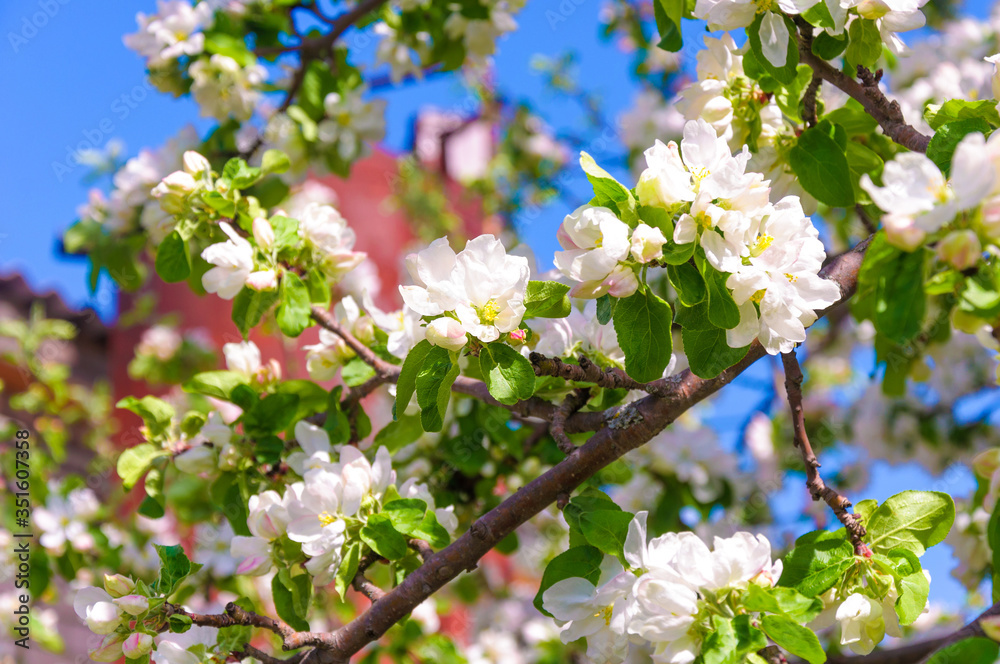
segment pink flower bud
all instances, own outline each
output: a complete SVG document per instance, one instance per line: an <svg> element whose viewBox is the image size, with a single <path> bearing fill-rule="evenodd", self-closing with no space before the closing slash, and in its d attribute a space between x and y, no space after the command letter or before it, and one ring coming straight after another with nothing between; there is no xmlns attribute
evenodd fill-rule
<svg viewBox="0 0 1000 664"><path fill-rule="evenodd" d="M263 291L272 290L277 287L277 277L274 270L264 270L250 273L246 278L245 285L255 291Z"/></svg>
<svg viewBox="0 0 1000 664"><path fill-rule="evenodd" d="M449 317L437 318L429 324L426 329L426 338L433 345L440 346L448 350L457 351L463 348L466 344L467 338L465 328L457 321Z"/></svg>
<svg viewBox="0 0 1000 664"><path fill-rule="evenodd" d="M982 246L976 233L971 230L958 230L948 234L938 243L937 254L940 259L958 270L964 270L975 266L982 257Z"/></svg>
<svg viewBox="0 0 1000 664"><path fill-rule="evenodd" d="M137 616L148 610L149 606L149 601L145 596L132 594L124 596L113 600L122 610L131 615Z"/></svg>
<svg viewBox="0 0 1000 664"><path fill-rule="evenodd" d="M119 597L130 594L136 585L131 579L120 574L109 575L104 574L104 586L106 591L113 597Z"/></svg>
<svg viewBox="0 0 1000 664"><path fill-rule="evenodd" d="M275 236L272 225L265 217L256 217L252 224L252 232L255 240L260 248L267 250L271 248L275 241Z"/></svg>
<svg viewBox="0 0 1000 664"><path fill-rule="evenodd" d="M138 658L148 653L152 650L153 640L151 635L143 633L137 632L128 636L123 643L121 649L126 658L133 659Z"/></svg>
<svg viewBox="0 0 1000 664"><path fill-rule="evenodd" d="M90 658L95 662L115 662L123 656L123 640L121 636L117 634L108 634L97 647L89 652Z"/></svg>

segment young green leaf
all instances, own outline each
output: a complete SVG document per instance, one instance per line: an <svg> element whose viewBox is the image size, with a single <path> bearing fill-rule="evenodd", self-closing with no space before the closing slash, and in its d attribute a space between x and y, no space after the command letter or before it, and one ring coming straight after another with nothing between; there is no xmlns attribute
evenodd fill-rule
<svg viewBox="0 0 1000 664"><path fill-rule="evenodd" d="M821 202L833 207L848 207L855 203L854 191L851 186L849 167L845 150L846 142L842 144L836 139L835 126L825 120L803 132L789 154L789 163L803 188Z"/></svg>
<svg viewBox="0 0 1000 664"><path fill-rule="evenodd" d="M812 664L823 664L826 660L826 655L815 633L784 615L764 615L761 620L761 627L765 634L780 647Z"/></svg>
<svg viewBox="0 0 1000 664"><path fill-rule="evenodd" d="M613 320L619 343L625 355L625 368L629 376L640 382L648 382L660 378L670 361L672 352L672 314L669 304L647 289L640 289L627 298L619 300L616 307Z"/></svg>
<svg viewBox="0 0 1000 664"><path fill-rule="evenodd" d="M186 280L191 272L191 263L187 243L176 229L162 241L157 249L155 267L157 273L166 283L174 283Z"/></svg>
<svg viewBox="0 0 1000 664"><path fill-rule="evenodd" d="M502 404L511 405L531 397L534 391L535 381L535 374L531 363L522 355L509 346L499 342L493 342L482 347L479 357L480 369L490 394Z"/></svg>
<svg viewBox="0 0 1000 664"><path fill-rule="evenodd" d="M568 316L571 311L571 305L567 294L570 289L567 285L552 281L529 281L524 302L526 310L524 318L562 318Z"/></svg>
<svg viewBox="0 0 1000 664"><path fill-rule="evenodd" d="M747 353L749 346L735 349L730 347L726 339L726 331L718 328L700 329L684 327L682 331L682 338L685 354L687 355L692 373L703 378L713 378L742 359Z"/></svg>
<svg viewBox="0 0 1000 664"><path fill-rule="evenodd" d="M955 520L955 506L950 496L944 492L914 491L910 490L899 493L889 498L877 508L868 520L866 542L875 552L886 552L898 548L911 551L918 556L922 556L926 549L944 540Z"/></svg>
<svg viewBox="0 0 1000 664"><path fill-rule="evenodd" d="M311 301L309 292L306 286L298 276L291 272L285 272L281 279L280 296L281 301L276 312L276 318L280 331L287 336L296 337L309 327L311 320Z"/></svg>

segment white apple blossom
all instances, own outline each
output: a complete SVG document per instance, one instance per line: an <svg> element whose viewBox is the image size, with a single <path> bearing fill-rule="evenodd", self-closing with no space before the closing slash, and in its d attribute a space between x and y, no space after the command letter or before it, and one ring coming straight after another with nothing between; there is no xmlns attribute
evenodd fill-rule
<svg viewBox="0 0 1000 664"><path fill-rule="evenodd" d="M596 663L622 662L628 649L629 638L626 632L628 599L636 579L635 575L622 569L619 562L606 556L597 586L584 578L572 577L559 581L548 588L543 594L542 606L562 624L560 638L563 643L570 643L580 638L587 637L587 656Z"/></svg>
<svg viewBox="0 0 1000 664"><path fill-rule="evenodd" d="M248 528L254 536L268 540L273 540L284 535L290 518L288 512L287 506L281 496L273 490L269 490L262 493L251 496L248 502ZM295 495L288 491L286 497Z"/></svg>
<svg viewBox="0 0 1000 664"><path fill-rule="evenodd" d="M231 57L215 53L208 58L199 58L188 68L192 81L191 91L200 108L202 117L211 117L224 122L230 117L242 122L248 120L252 116L261 96L260 88L267 78L267 71L262 65L254 64L244 67Z"/></svg>
<svg viewBox="0 0 1000 664"><path fill-rule="evenodd" d="M269 572L273 566L271 550L271 542L262 537L254 536L233 536L230 545L230 555L239 561L234 573L241 575L260 576Z"/></svg>
<svg viewBox="0 0 1000 664"><path fill-rule="evenodd" d="M994 188L997 180L997 172L991 155L997 153L995 142L987 144L982 134L972 133L965 136L956 148L952 160L951 176L947 180L935 164L923 154L912 152L899 154L885 165L882 176L883 186L876 186L867 174L862 176L859 184L871 197L873 202L886 213L882 219L889 242L910 252L923 243L927 235L938 231L960 212L977 207Z"/></svg>
<svg viewBox="0 0 1000 664"><path fill-rule="evenodd" d="M112 633L123 621L121 608L115 604L112 598L104 589L93 587L87 587L78 591L74 598L73 604L75 612L87 625L92 632L99 635L107 635Z"/></svg>
<svg viewBox="0 0 1000 664"><path fill-rule="evenodd" d="M661 258L663 254L662 249L667 240L660 229L649 226L644 223L640 223L632 232L631 239L631 257L642 264Z"/></svg>
<svg viewBox="0 0 1000 664"><path fill-rule="evenodd" d="M206 445L194 445L173 457L174 466L182 472L194 475L210 473L216 470L218 462L218 451L214 446Z"/></svg>
<svg viewBox="0 0 1000 664"><path fill-rule="evenodd" d="M318 203L310 203L303 209L299 218L299 235L315 248L331 273L338 278L357 267L366 257L366 253L353 251L356 240L355 232L349 226L338 210L332 206Z"/></svg>
<svg viewBox="0 0 1000 664"><path fill-rule="evenodd" d="M841 3L848 8L854 8L862 18L874 20L878 28L883 42L894 55L904 55L910 51L896 33L919 29L925 25L926 19L920 9L928 0L854 0L853 2Z"/></svg>
<svg viewBox="0 0 1000 664"><path fill-rule="evenodd" d="M732 274L726 281L740 310L740 324L727 332L727 341L731 347L738 348L749 344L756 336L770 354L789 351L798 343L805 340L805 328L817 319L816 311L829 307L841 297L840 290L836 283L819 277L818 273L825 257L825 250L809 218L805 216L798 199L790 196L775 204L771 213L755 228L751 228L746 237L752 239L740 247L719 243L725 250L715 252L715 256L726 255L717 267ZM741 260L739 256L745 246L749 246L749 256ZM703 237L720 238L716 233L708 230Z"/></svg>
<svg viewBox="0 0 1000 664"><path fill-rule="evenodd" d="M405 358L410 349L425 338L426 329L422 324L421 315L405 305L395 312L385 312L376 307L367 290L363 294L363 302L365 311L369 314L377 327L387 334L386 348L393 355L399 358Z"/></svg>
<svg viewBox="0 0 1000 664"><path fill-rule="evenodd" d="M87 522L95 516L99 508L99 503L95 494L88 488L75 489L63 498L54 486L44 505L37 508L32 515L35 524L41 531L39 542L43 547L58 554L64 553L67 544L76 551L90 551L94 546L94 539L88 529Z"/></svg>
<svg viewBox="0 0 1000 664"><path fill-rule="evenodd" d="M360 87L342 93L330 92L324 99L325 118L318 125L318 137L321 142L332 145L340 158L346 161L352 161L365 154L366 144L380 142L385 136L385 100L364 101L362 97L363 91Z"/></svg>
<svg viewBox="0 0 1000 664"><path fill-rule="evenodd" d="M883 618L883 607L879 602L861 593L854 593L845 599L838 608L835 616L841 627L841 645L846 645L855 653L859 655L866 655L872 652L877 644L881 642L885 634L885 622Z"/></svg>
<svg viewBox="0 0 1000 664"><path fill-rule="evenodd" d="M633 271L619 262L628 258L630 250L629 227L608 208L583 205L567 216L558 230L557 238L564 251L555 252L554 264L565 276L575 282L570 292L571 296L594 299L608 293L616 297L626 297L635 292L638 282Z"/></svg>
<svg viewBox="0 0 1000 664"><path fill-rule="evenodd" d="M142 336L136 350L137 355L151 355L164 362L170 360L180 348L183 342L181 335L172 327L164 325L154 325L143 332Z"/></svg>
<svg viewBox="0 0 1000 664"><path fill-rule="evenodd" d="M123 39L126 46L146 58L151 68L182 56L196 56L204 50L204 35L200 30L211 26L213 17L211 3L203 2L193 6L186 0L159 0L157 4L157 13L152 15L138 13L136 19L139 29L136 33L126 35Z"/></svg>
<svg viewBox="0 0 1000 664"><path fill-rule="evenodd" d="M202 284L207 292L218 294L221 298L229 300L234 298L242 289L247 278L254 269L254 250L248 241L240 236L227 222L220 222L219 226L229 238L229 240L211 245L203 250L201 258L215 266L202 276Z"/></svg>
<svg viewBox="0 0 1000 664"><path fill-rule="evenodd" d="M501 335L517 329L525 312L524 298L530 273L527 258L507 254L501 242L492 235L482 235L468 242L465 248L457 254L450 248L447 238L440 238L418 253L407 256L406 264L414 285L400 287L400 292L406 305L418 314L424 316L437 316L452 311L466 331L481 341L490 342L497 340Z"/></svg>
<svg viewBox="0 0 1000 664"><path fill-rule="evenodd" d="M240 373L249 378L255 377L262 368L262 361L260 349L253 341L244 341L227 343L223 345L223 352L228 370Z"/></svg>
<svg viewBox="0 0 1000 664"><path fill-rule="evenodd" d="M115 662L122 658L123 654L123 643L124 639L121 634L112 633L107 635L101 640L97 646L89 650L88 654L94 662Z"/></svg>

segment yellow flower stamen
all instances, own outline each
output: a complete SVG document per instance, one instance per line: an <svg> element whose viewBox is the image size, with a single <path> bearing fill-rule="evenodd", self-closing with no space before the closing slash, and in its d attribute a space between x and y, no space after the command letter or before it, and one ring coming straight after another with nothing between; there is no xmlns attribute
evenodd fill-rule
<svg viewBox="0 0 1000 664"><path fill-rule="evenodd" d="M601 610L592 615L596 618L603 618L607 627L609 625L612 617L614 604L605 607Z"/></svg>
<svg viewBox="0 0 1000 664"><path fill-rule="evenodd" d="M337 517L333 515L326 511L324 511L318 515L318 519L323 526L329 525L337 521Z"/></svg>
<svg viewBox="0 0 1000 664"><path fill-rule="evenodd" d="M765 234L758 237L751 249L751 255L755 257L758 256L766 250L774 242L774 237L767 234Z"/></svg>
<svg viewBox="0 0 1000 664"><path fill-rule="evenodd" d="M790 283L795 283L797 280L797 276L793 275L789 273L785 273L785 277L787 278Z"/></svg>
<svg viewBox="0 0 1000 664"><path fill-rule="evenodd" d="M493 324L500 312L500 306L496 299L490 299L487 303L477 310L481 324Z"/></svg>
<svg viewBox="0 0 1000 664"><path fill-rule="evenodd" d="M758 304L760 303L766 293L766 289L761 289L753 294L750 298L751 301Z"/></svg>

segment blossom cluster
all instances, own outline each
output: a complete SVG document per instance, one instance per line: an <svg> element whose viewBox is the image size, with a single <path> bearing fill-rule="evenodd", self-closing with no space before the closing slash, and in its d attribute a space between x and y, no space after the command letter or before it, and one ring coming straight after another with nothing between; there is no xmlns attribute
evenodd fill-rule
<svg viewBox="0 0 1000 664"><path fill-rule="evenodd" d="M326 431L302 421L295 426L296 439L302 450L289 456L287 463L305 479L288 486L281 496L273 489L251 497L248 506L248 527L253 535L233 537L231 554L240 561L235 573L257 576L273 570L278 550L274 542L285 537L301 545L302 553L309 558L303 564L316 586L325 586L334 580L341 566L344 545L372 515L378 512L390 489L398 496L423 500L441 525L452 533L457 526L452 507L437 508L427 486L410 479L395 488L396 477L388 450L382 446L377 450L373 464L354 446L331 447Z"/></svg>
<svg viewBox="0 0 1000 664"><path fill-rule="evenodd" d="M501 241L492 235L483 235L469 241L464 249L456 254L449 245L447 238L440 238L421 251L406 258L406 267L415 284L399 287L405 306L418 314L434 318L427 326L425 336L432 344L456 351L464 347L470 335L480 342L489 343L518 330L526 309L524 301L530 273L528 262L524 257L508 255Z"/></svg>
<svg viewBox="0 0 1000 664"><path fill-rule="evenodd" d="M729 538L716 538L712 550L694 533L669 533L647 541L646 512L638 512L630 523L624 549L625 570L614 557L606 556L597 585L579 577L570 577L554 584L543 593L543 607L564 625L561 638L565 644L586 636L589 657L596 662L622 662L627 655L629 643L635 638L652 644L654 661L686 664L697 659L703 641L711 629L709 618L712 612L726 607L730 611L739 610L741 593L751 584L769 587L775 585L782 572L782 561L772 561L770 543L763 536L740 532Z"/></svg>

